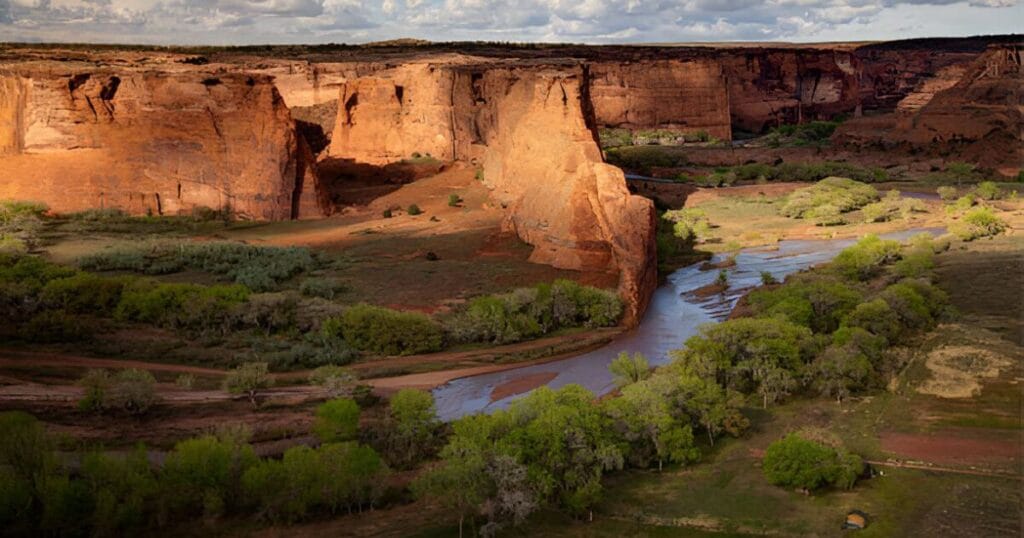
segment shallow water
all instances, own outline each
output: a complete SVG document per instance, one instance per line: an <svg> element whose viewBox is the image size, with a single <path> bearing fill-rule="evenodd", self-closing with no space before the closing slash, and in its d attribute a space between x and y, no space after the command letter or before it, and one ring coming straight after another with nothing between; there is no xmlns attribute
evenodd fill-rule
<svg viewBox="0 0 1024 538"><path fill-rule="evenodd" d="M761 285L761 271L767 271L781 281L788 275L830 260L843 249L854 243L854 239L837 240L805 240L780 242L777 249L745 249L738 254L735 266L726 268L730 287L726 292L702 299L691 295L690 291L715 282L719 270L701 271L698 264L677 270L655 291L650 305L638 328L623 335L602 348L566 359L494 373L457 379L435 389L434 394L439 416L447 421L480 411L488 412L502 408L523 394L510 396L491 403L490 394L496 386L526 376L547 373L556 374L546 385L555 388L574 383L580 384L598 395L606 394L615 387L607 366L622 351L643 353L653 367L668 362L668 351L680 348L685 340L696 333L700 325L725 319L740 297L749 289ZM943 229L916 229L882 235L888 239L904 240L923 231L937 236ZM716 254L711 263L723 261L728 256Z"/></svg>

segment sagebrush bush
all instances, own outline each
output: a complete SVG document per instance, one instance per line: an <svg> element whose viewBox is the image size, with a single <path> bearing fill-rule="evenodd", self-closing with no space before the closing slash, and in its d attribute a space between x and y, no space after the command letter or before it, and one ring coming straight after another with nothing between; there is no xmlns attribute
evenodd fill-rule
<svg viewBox="0 0 1024 538"><path fill-rule="evenodd" d="M974 189L974 193L979 199L989 201L1001 199L1005 194L1001 188L994 182L990 181L986 181L978 184Z"/></svg>
<svg viewBox="0 0 1024 538"><path fill-rule="evenodd" d="M673 223L673 231L676 236L684 241L699 242L706 239L711 227L710 223L704 211L697 209L684 209L667 211L663 214L662 218Z"/></svg>
<svg viewBox="0 0 1024 538"><path fill-rule="evenodd" d="M957 188L952 186L941 186L936 189L937 194L939 195L940 199L946 202L950 202L958 198L959 194Z"/></svg>
<svg viewBox="0 0 1024 538"><path fill-rule="evenodd" d="M978 207L970 210L962 216L960 220L950 226L950 231L960 239L966 241L971 241L979 238L997 235L1006 230L1007 226L1005 222L995 214L991 208L985 207Z"/></svg>
<svg viewBox="0 0 1024 538"><path fill-rule="evenodd" d="M838 254L831 264L832 269L846 278L853 280L866 280L878 273L883 265L898 260L900 256L900 244L896 241L880 239L877 235L870 234L865 236L854 245L845 249Z"/></svg>
<svg viewBox="0 0 1024 538"><path fill-rule="evenodd" d="M873 187L860 182L845 178L837 177L830 177L820 181L814 185L797 190L789 195L780 210L781 214L793 218L803 218L813 216L813 212L823 206L830 205L835 207L841 214L857 209L877 200L879 196L877 190Z"/></svg>
<svg viewBox="0 0 1024 538"><path fill-rule="evenodd" d="M150 274L168 274L188 269L223 276L254 291L270 291L282 282L298 274L316 268L319 263L312 251L303 247L268 247L225 242L205 242L177 243L164 241L142 245L123 247L86 256L79 260L79 265L85 269L97 271L129 271Z"/></svg>
<svg viewBox="0 0 1024 538"><path fill-rule="evenodd" d="M314 277L305 279L300 283L299 290L302 295L310 297L318 297L326 299L333 299L337 296L346 291L346 286L333 279L327 278Z"/></svg>

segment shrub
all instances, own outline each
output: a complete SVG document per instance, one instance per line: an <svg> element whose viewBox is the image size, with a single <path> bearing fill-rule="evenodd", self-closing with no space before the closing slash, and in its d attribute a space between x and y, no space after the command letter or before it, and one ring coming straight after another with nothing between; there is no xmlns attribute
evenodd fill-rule
<svg viewBox="0 0 1024 538"><path fill-rule="evenodd" d="M950 231L963 241L971 241L983 237L993 236L1002 233L1007 227L1006 223L995 214L992 209L985 207L978 207L969 211L957 222L950 227Z"/></svg>
<svg viewBox="0 0 1024 538"><path fill-rule="evenodd" d="M84 272L79 272L72 276L51 280L45 284L40 294L40 299L45 303L72 313L84 313L100 315L111 315L120 301L122 291L129 280L124 278L107 278Z"/></svg>
<svg viewBox="0 0 1024 538"><path fill-rule="evenodd" d="M268 247L226 242L199 242L179 243L163 241L141 246L131 246L94 254L80 259L79 264L82 268L97 271L130 271L151 274L167 274L189 269L223 276L254 291L267 291L297 274L314 268L319 264L310 249L302 247Z"/></svg>
<svg viewBox="0 0 1024 538"><path fill-rule="evenodd" d="M711 227L710 223L704 211L696 209L684 209L686 208L664 212L663 218L674 223L673 230L677 237L686 241L700 242L706 239L710 231Z"/></svg>
<svg viewBox="0 0 1024 538"><path fill-rule="evenodd" d="M936 189L937 194L939 195L940 199L946 202L950 202L958 198L958 190L956 187L948 186L941 186Z"/></svg>
<svg viewBox="0 0 1024 538"><path fill-rule="evenodd" d="M133 369L123 369L114 374L102 370L90 370L79 382L85 389L85 394L78 404L81 409L98 412L113 410L118 410L133 414L144 414L157 400L155 389L156 380L148 371Z"/></svg>
<svg viewBox="0 0 1024 538"><path fill-rule="evenodd" d="M995 182L989 181L978 183L974 190L974 194L980 199L990 201L1000 199L1006 194L1003 191Z"/></svg>
<svg viewBox="0 0 1024 538"><path fill-rule="evenodd" d="M840 122L836 121L811 121L811 122L792 125L784 125L774 128L765 138L765 142L771 147L791 146L796 147L826 145Z"/></svg>
<svg viewBox="0 0 1024 538"><path fill-rule="evenodd" d="M124 288L115 313L117 319L146 322L175 327L209 326L216 322L223 322L232 312L233 307L247 300L249 296L249 290L243 286L233 285L202 286L193 284L161 283L151 280L135 280L128 283Z"/></svg>
<svg viewBox="0 0 1024 538"><path fill-rule="evenodd" d="M816 490L826 486L834 486L850 489L863 469L863 462L859 457L839 448L832 447L820 442L807 439L796 433L792 433L768 446L762 465L764 473L769 482L779 486L809 490Z"/></svg>
<svg viewBox="0 0 1024 538"><path fill-rule="evenodd" d="M461 204L463 200L458 194L453 193L449 195L448 202L449 207L457 207Z"/></svg>
<svg viewBox="0 0 1024 538"><path fill-rule="evenodd" d="M893 272L898 275L905 278L918 278L929 274L934 268L934 253L931 247L914 247L905 252L902 259L896 262L893 266Z"/></svg>
<svg viewBox="0 0 1024 538"><path fill-rule="evenodd" d="M976 200L973 194L968 194L959 198L953 203L945 207L946 213L952 215L960 214L969 210L976 204Z"/></svg>
<svg viewBox="0 0 1024 538"><path fill-rule="evenodd" d="M384 355L408 355L438 351L442 348L443 334L442 329L427 316L419 313L403 312L365 304L358 304L347 309L336 323L332 321L332 327L337 326L346 342L356 349Z"/></svg>
<svg viewBox="0 0 1024 538"><path fill-rule="evenodd" d="M422 214L423 212L418 205L414 204L412 204L408 206L407 210L407 214L408 214L413 216Z"/></svg>
<svg viewBox="0 0 1024 538"><path fill-rule="evenodd" d="M16 283L24 286L28 292L35 294L51 280L73 276L76 270L48 262L36 256L20 255L0 255L0 282Z"/></svg>
<svg viewBox="0 0 1024 538"><path fill-rule="evenodd" d="M391 209L390 208L383 210L382 216L383 218L388 219L392 218L393 217L393 213Z"/></svg>
<svg viewBox="0 0 1024 538"><path fill-rule="evenodd" d="M782 215L794 218L803 218L813 216L813 212L823 206L829 205L833 206L841 213L852 211L878 199L878 194L875 188L854 180L837 177L830 177L820 181L812 186L796 190L790 194L780 211Z"/></svg>
<svg viewBox="0 0 1024 538"><path fill-rule="evenodd" d="M233 314L238 320L247 325L255 327L263 331L268 337L272 332L289 330L295 326L297 302L292 295L285 293L262 293L249 296L248 300L235 306Z"/></svg>
<svg viewBox="0 0 1024 538"><path fill-rule="evenodd" d="M778 283L778 281L772 273L768 271L761 271L760 276L761 282L763 286L768 286L773 285Z"/></svg>
<svg viewBox="0 0 1024 538"><path fill-rule="evenodd" d="M310 297L318 297L326 299L333 299L346 291L346 287L335 280L326 278L307 278L301 282L299 290L302 295Z"/></svg>
<svg viewBox="0 0 1024 538"><path fill-rule="evenodd" d="M847 279L856 280L867 280L878 272L883 265L899 259L900 255L900 246L898 242L889 240L882 240L877 235L869 234L860 239L856 244L845 249L838 254L831 264L832 269Z"/></svg>
<svg viewBox="0 0 1024 538"><path fill-rule="evenodd" d="M840 208L832 204L824 204L811 209L805 213L803 217L813 219L817 226L834 226L847 224L847 220L842 216Z"/></svg>
<svg viewBox="0 0 1024 538"><path fill-rule="evenodd" d="M322 443L329 443L355 440L358 436L360 410L356 402L350 399L334 399L317 406L315 413L315 420L311 430Z"/></svg>
<svg viewBox="0 0 1024 538"><path fill-rule="evenodd" d="M264 362L249 362L241 365L228 373L224 381L224 389L233 394L246 394L254 407L256 404L256 397L258 392L273 385L273 379L269 374L268 364Z"/></svg>
<svg viewBox="0 0 1024 538"><path fill-rule="evenodd" d="M105 406L107 392L111 383L109 372L102 369L95 370L90 370L79 380L78 384L84 387L84 394L82 399L78 403L79 409L98 412L103 410Z"/></svg>
<svg viewBox="0 0 1024 538"><path fill-rule="evenodd" d="M105 406L108 408L121 410L131 414L144 414L156 402L157 398L155 391L156 380L149 371L134 369L125 369L116 373L113 377L113 382L106 395Z"/></svg>
<svg viewBox="0 0 1024 538"><path fill-rule="evenodd" d="M901 282L890 286L883 290L879 297L886 302L899 319L901 325L909 328L918 329L930 326L934 322L932 311L924 297L912 286L905 282Z"/></svg>
<svg viewBox="0 0 1024 538"><path fill-rule="evenodd" d="M317 367L309 374L309 381L311 384L323 387L332 397L351 396L355 389L356 376L349 370L340 366L332 365Z"/></svg>
<svg viewBox="0 0 1024 538"><path fill-rule="evenodd" d="M80 480L90 493L94 505L90 520L93 536L111 536L127 534L130 529L142 530L147 523L148 512L156 499L158 488L157 478L151 467L144 448L140 447L122 458L98 452L85 453L81 461Z"/></svg>

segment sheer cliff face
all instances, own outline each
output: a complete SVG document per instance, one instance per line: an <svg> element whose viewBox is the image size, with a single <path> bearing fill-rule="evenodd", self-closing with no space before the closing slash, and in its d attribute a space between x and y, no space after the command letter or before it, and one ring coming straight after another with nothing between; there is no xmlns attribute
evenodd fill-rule
<svg viewBox="0 0 1024 538"><path fill-rule="evenodd" d="M597 124L603 127L619 127L633 129L653 129L664 128L690 133L705 132L721 140L731 140L731 125L729 97L726 78L719 61L701 59L690 61L653 61L640 63L600 62L589 65L590 95Z"/></svg>
<svg viewBox="0 0 1024 538"><path fill-rule="evenodd" d="M350 158L373 165L382 165L410 158L414 155L430 156L446 161L455 160L451 130L452 118L451 72L447 69L424 63L415 63L379 73L348 80L341 85L338 103L338 112L329 150L331 156Z"/></svg>
<svg viewBox="0 0 1024 538"><path fill-rule="evenodd" d="M299 204L292 201L298 187L315 188L311 162L305 160L288 112L270 78L235 74L212 76L199 73L162 73L106 69L69 73L46 66L26 66L0 79L0 164L6 176L0 187L0 197L45 200L56 211L64 212L100 207L119 207L134 213L175 214L197 207L230 208L243 217L274 219L292 218Z"/></svg>
<svg viewBox="0 0 1024 538"><path fill-rule="evenodd" d="M523 73L513 70L489 72L477 81L483 101L473 123L484 127L483 178L494 190L494 196L508 206L507 226L535 248L531 257L533 261L571 269L602 269L620 274L620 293L627 302L627 323L637 323L656 285L656 256L654 240L655 213L652 203L646 198L629 195L622 170L605 164L587 120L583 73Z"/></svg>
<svg viewBox="0 0 1024 538"><path fill-rule="evenodd" d="M501 65L463 63L455 65L426 64L405 66L347 82L341 90L338 119L330 150L331 156L380 165L408 158L415 153L471 163L481 168L484 182L493 189L493 197L508 209L504 226L535 247L531 260L561 268L620 273L620 291L628 305L627 322L636 323L656 285L653 206L649 200L629 194L622 171L604 163L591 126L592 116L585 69L578 67L509 67Z"/></svg>
<svg viewBox="0 0 1024 538"><path fill-rule="evenodd" d="M859 64L852 53L836 50L756 50L737 53L727 53L722 56L723 68L729 80L728 90L733 126L749 132L761 132L776 125L821 119L830 119L838 114L855 113L860 103L858 77Z"/></svg>

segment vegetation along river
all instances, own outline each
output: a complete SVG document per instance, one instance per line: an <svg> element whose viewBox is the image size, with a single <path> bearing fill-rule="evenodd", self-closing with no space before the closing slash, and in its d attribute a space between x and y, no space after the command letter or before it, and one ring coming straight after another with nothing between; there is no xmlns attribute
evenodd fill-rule
<svg viewBox="0 0 1024 538"><path fill-rule="evenodd" d="M744 249L736 256L735 265L727 268L729 287L725 292L700 297L690 292L716 282L719 270L702 271L699 263L674 271L655 292L650 305L639 327L599 349L566 359L493 373L456 379L435 389L434 394L439 416L446 421L477 412L488 412L505 407L525 392L492 401L492 392L496 387L514 380L529 377L548 380L546 384L555 389L575 382L600 396L612 390L615 385L607 367L620 352L643 353L653 367L669 362L668 352L677 349L703 325L724 320L744 293L761 284L761 272L770 272L779 282L790 274L829 261L842 250L854 243L855 239L835 239L831 240L797 240L780 242L777 247ZM937 236L943 229L913 229L882 235L886 239L905 240L916 234L926 232ZM711 263L723 262L729 255L720 254L711 259Z"/></svg>

